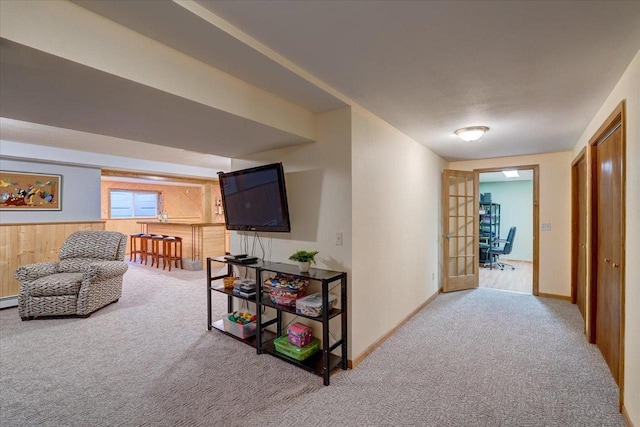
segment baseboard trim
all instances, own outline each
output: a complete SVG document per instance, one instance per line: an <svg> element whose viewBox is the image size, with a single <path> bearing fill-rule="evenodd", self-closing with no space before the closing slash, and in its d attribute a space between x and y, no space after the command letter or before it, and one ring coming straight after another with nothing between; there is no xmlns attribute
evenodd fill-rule
<svg viewBox="0 0 640 427"><path fill-rule="evenodd" d="M413 317L420 311L433 301L440 293L442 289L438 289L435 293L406 317L395 327L371 345L365 349L362 353L352 360L348 360L348 367L351 369L355 367L363 361L367 357L377 348L409 321Z"/></svg>
<svg viewBox="0 0 640 427"><path fill-rule="evenodd" d="M539 292L537 296L540 297L556 299L565 300L571 302L571 296L559 295L555 294L545 293Z"/></svg>
<svg viewBox="0 0 640 427"><path fill-rule="evenodd" d="M624 420L627 426L628 427L634 427L634 425L630 418L626 408L623 404L621 412Z"/></svg>
<svg viewBox="0 0 640 427"><path fill-rule="evenodd" d="M4 297L0 298L0 309L10 308L17 307L18 305L18 296L11 296L7 297Z"/></svg>

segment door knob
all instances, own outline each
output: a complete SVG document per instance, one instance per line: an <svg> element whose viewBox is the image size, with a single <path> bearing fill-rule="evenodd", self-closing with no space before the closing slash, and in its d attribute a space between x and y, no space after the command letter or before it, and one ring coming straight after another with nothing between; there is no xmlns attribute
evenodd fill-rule
<svg viewBox="0 0 640 427"><path fill-rule="evenodd" d="M610 259L605 257L604 260L605 263L609 263L610 261Z"/></svg>
<svg viewBox="0 0 640 427"><path fill-rule="evenodd" d="M617 263L613 263L613 267L616 268L620 267L619 266Z"/></svg>

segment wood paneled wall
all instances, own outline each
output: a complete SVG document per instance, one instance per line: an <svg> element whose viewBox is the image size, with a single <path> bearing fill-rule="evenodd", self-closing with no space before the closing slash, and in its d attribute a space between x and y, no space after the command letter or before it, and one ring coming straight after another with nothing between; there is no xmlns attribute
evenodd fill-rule
<svg viewBox="0 0 640 427"><path fill-rule="evenodd" d="M197 186L136 183L109 180L103 179L101 187L101 218L109 221L109 190L150 191L160 192L162 199L162 210L167 212L170 220L175 220L199 222L224 222L224 214L217 214L219 207L215 204L221 202L221 191L217 180L205 182ZM205 200L210 203L210 207L211 218L206 218L204 206ZM129 230L128 225L121 224L117 227L125 227L124 230ZM129 233L116 228L106 228L111 230ZM210 191L209 195L205 196L205 191ZM110 222L109 226L116 226ZM137 228L131 232L138 232ZM116 221L128 221L126 220L112 220Z"/></svg>
<svg viewBox="0 0 640 427"><path fill-rule="evenodd" d="M221 203L221 192L218 180L203 181L197 186L165 184L125 182L117 179L113 180L103 177L101 188L101 217L105 222L105 230L117 231L127 235L144 231L137 222L141 219L109 219L109 193L112 189L136 191L155 191L162 194L162 209L167 212L170 221L175 220L187 222L207 222L224 223L224 215L219 212L217 203ZM229 249L229 233L225 232L225 248ZM204 208L205 201L210 204L209 209ZM208 212L212 218L205 217ZM205 195L207 191L211 194Z"/></svg>
<svg viewBox="0 0 640 427"><path fill-rule="evenodd" d="M22 265L39 262L57 262L60 248L67 237L72 233L79 230L105 230L104 222L94 222L43 223L23 224L0 224L0 297L14 296L18 294L20 284L14 277L15 270Z"/></svg>
<svg viewBox="0 0 640 427"><path fill-rule="evenodd" d="M101 217L105 220L109 219L109 194L110 190L149 191L154 191L161 194L162 202L161 209L167 212L170 219L192 219L195 221L201 221L203 212L202 195L201 187L172 185L152 184L103 180L101 187Z"/></svg>
<svg viewBox="0 0 640 427"><path fill-rule="evenodd" d="M136 223L140 220L138 219L120 219L116 220L105 220L105 230L114 231L120 232L126 235L142 232L143 230L141 225ZM129 253L129 246L127 246L127 253Z"/></svg>

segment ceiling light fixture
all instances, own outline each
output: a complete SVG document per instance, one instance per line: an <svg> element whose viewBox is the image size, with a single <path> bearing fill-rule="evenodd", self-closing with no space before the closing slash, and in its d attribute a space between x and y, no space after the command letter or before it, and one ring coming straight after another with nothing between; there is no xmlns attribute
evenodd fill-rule
<svg viewBox="0 0 640 427"><path fill-rule="evenodd" d="M519 177L519 174L517 170L506 170L502 173L508 178L514 178Z"/></svg>
<svg viewBox="0 0 640 427"><path fill-rule="evenodd" d="M488 127L484 126L473 126L471 127L467 127L456 130L455 133L457 135L463 140L467 142L472 142L477 140L481 138L489 129Z"/></svg>

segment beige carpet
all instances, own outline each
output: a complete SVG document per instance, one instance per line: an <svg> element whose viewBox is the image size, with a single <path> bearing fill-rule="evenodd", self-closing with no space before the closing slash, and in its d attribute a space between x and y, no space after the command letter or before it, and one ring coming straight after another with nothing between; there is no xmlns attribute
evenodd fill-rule
<svg viewBox="0 0 640 427"><path fill-rule="evenodd" d="M334 426L624 426L617 408L617 389L599 352L585 340L578 310L568 302L484 289L441 295L353 370L338 372L326 388L320 378L268 355L257 355L251 348L220 333L206 331L206 287L203 272L162 271L134 265L126 275L123 299L85 319L54 319L20 322L16 308L0 311L0 426ZM226 298L214 294L214 318L225 314Z"/></svg>

